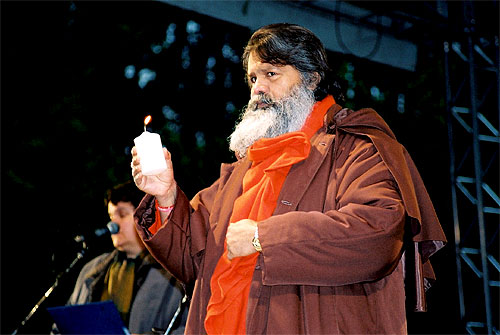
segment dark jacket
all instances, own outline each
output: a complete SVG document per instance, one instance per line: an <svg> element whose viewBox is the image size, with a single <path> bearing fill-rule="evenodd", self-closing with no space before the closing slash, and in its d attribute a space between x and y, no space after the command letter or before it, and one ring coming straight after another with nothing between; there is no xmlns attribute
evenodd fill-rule
<svg viewBox="0 0 500 335"><path fill-rule="evenodd" d="M423 283L435 279L428 258L443 246L446 240L420 176L409 156L382 119L371 109L354 112L334 104L325 117L325 126L312 137L310 157L292 167L281 190L273 216L259 223L259 237L262 247L254 272L247 310L246 328L248 334L355 334L379 333L392 334L406 333L405 294L405 262L412 265L415 284L406 290L412 297L418 291L417 302L423 305ZM251 164L246 158L230 165L222 164L220 178L211 186L199 192L190 202L179 188L175 206L168 222L153 236L147 229L154 221L154 198L147 195L135 212L138 230L152 254L181 281L195 284L186 330L186 334L203 334L207 305L210 298L210 279L224 248L224 240L235 199L241 194L243 177ZM416 247L416 256L403 257Z"/></svg>
<svg viewBox="0 0 500 335"><path fill-rule="evenodd" d="M167 329L184 295L184 289L177 280L157 263L150 254L147 254L136 270L133 301L131 305L128 329L132 334L144 334L151 333L153 327L160 329ZM73 292L68 302L69 305L82 304L99 301L102 293L106 272L118 253L118 249L112 252L100 255L84 265L79 275ZM187 308L185 308L183 314L179 315L180 325L174 334L182 334L187 316Z"/></svg>

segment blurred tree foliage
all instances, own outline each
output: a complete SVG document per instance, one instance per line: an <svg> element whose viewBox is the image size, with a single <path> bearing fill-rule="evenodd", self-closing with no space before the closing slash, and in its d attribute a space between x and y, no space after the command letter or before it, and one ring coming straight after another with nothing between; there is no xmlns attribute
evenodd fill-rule
<svg viewBox="0 0 500 335"><path fill-rule="evenodd" d="M9 306L8 314L2 314L2 333L12 332L38 299L52 283L56 273L64 269L78 248L71 243L71 236L103 226L108 220L103 201L106 189L130 179L130 151L135 137L143 131L143 118L150 114L153 119L147 129L161 134L163 143L172 153L176 179L189 198L218 178L220 163L235 160L226 142L240 113L248 101L249 93L243 78L240 56L251 33L248 29L179 9L160 2L67 2L26 2L3 1L1 5L2 81L2 267L10 276L2 276L2 303ZM346 106L353 108L373 107L383 116L412 155L420 168L432 196L447 204L447 146L439 55L432 55L423 47L417 71L412 73L377 64L348 55L329 53L330 61L349 91ZM75 270L48 303L52 305L64 303L72 287ZM48 320L33 322L26 332L43 333ZM36 278L36 281L20 290L18 278ZM111 246L103 243L88 251L93 255Z"/></svg>

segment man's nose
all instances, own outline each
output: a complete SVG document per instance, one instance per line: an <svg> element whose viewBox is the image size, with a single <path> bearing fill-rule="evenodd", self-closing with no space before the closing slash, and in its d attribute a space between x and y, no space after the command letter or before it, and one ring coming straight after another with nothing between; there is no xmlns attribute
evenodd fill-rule
<svg viewBox="0 0 500 335"><path fill-rule="evenodd" d="M265 80L261 80L257 79L253 86L253 95L266 94L270 93L269 92L269 87Z"/></svg>

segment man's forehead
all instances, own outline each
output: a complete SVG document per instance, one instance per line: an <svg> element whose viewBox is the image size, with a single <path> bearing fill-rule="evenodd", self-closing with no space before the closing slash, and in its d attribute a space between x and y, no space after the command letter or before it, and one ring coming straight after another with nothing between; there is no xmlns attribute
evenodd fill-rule
<svg viewBox="0 0 500 335"><path fill-rule="evenodd" d="M265 61L262 61L260 58L256 57L254 58L251 56L248 63L247 73L250 73L254 71L261 70L272 69L281 68L286 66L288 65L277 63L273 63Z"/></svg>
<svg viewBox="0 0 500 335"><path fill-rule="evenodd" d="M257 63L249 64L248 71L249 71L257 69L262 69L273 68L282 67L283 65L278 64L274 64L266 62L255 62Z"/></svg>
<svg viewBox="0 0 500 335"><path fill-rule="evenodd" d="M108 203L108 208L111 209L127 209L132 208L134 207L132 203L133 202L127 201L128 202L123 201L119 201L116 205L111 202Z"/></svg>

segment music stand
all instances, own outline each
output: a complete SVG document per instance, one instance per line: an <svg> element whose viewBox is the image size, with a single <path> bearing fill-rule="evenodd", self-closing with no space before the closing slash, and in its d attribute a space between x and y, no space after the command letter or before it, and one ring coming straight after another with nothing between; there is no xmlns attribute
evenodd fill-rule
<svg viewBox="0 0 500 335"><path fill-rule="evenodd" d="M106 301L77 305L71 305L46 308L54 320L60 333L63 334L111 334L130 335L130 333L124 324L115 305L112 301Z"/></svg>

